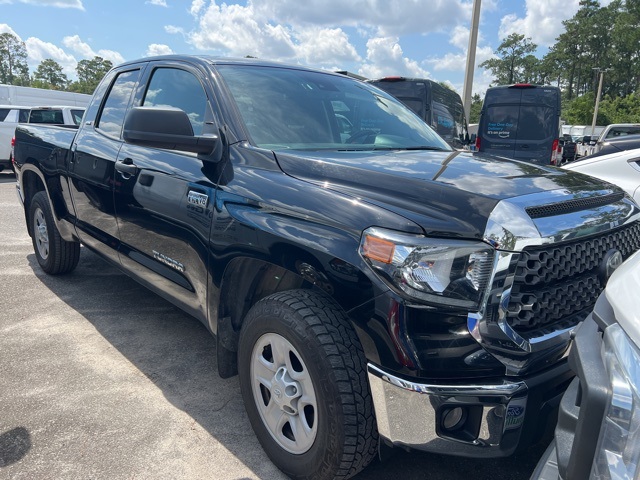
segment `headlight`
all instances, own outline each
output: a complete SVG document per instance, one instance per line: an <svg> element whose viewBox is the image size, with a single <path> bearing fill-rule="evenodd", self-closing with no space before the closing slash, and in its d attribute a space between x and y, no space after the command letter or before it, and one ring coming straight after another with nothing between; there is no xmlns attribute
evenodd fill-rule
<svg viewBox="0 0 640 480"><path fill-rule="evenodd" d="M606 328L604 336L603 356L605 367L609 376L611 392L610 402L601 429L591 478L606 479L640 479L640 473L638 468L640 456L640 352L617 323Z"/></svg>
<svg viewBox="0 0 640 480"><path fill-rule="evenodd" d="M467 308L477 308L482 300L493 271L495 250L487 244L479 242L429 238L423 236L407 234L376 228L368 228L363 234L360 247L360 254L391 288L398 289L411 297L428 303Z"/></svg>

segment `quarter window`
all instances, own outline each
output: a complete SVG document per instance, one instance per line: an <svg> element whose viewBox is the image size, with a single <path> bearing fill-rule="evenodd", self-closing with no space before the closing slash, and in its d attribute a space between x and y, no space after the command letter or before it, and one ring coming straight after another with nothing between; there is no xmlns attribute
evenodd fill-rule
<svg viewBox="0 0 640 480"><path fill-rule="evenodd" d="M137 82L140 70L133 70L120 73L111 87L98 121L97 129L106 134L113 137L120 138L128 105L134 88Z"/></svg>

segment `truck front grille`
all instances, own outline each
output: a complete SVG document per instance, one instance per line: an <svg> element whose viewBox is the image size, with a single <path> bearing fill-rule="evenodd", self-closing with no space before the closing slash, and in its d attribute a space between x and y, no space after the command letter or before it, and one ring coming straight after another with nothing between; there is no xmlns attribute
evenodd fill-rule
<svg viewBox="0 0 640 480"><path fill-rule="evenodd" d="M576 241L548 246L526 248L518 260L507 315L507 322L517 331L523 333L536 329L545 328L579 312L590 310L604 286L597 273L606 254L613 248L620 251L624 259L640 248L640 223L636 223L603 235L589 237Z"/></svg>

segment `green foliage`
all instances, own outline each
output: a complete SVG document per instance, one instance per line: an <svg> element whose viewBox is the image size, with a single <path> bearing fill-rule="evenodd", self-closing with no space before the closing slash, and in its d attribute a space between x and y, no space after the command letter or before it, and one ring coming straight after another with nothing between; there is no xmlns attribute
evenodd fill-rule
<svg viewBox="0 0 640 480"><path fill-rule="evenodd" d="M69 88L72 91L80 93L92 94L95 89L104 76L113 66L112 62L101 57L97 56L90 60L83 60L79 61L76 70L79 79L75 82L72 82Z"/></svg>
<svg viewBox="0 0 640 480"><path fill-rule="evenodd" d="M475 93L472 97L472 102L470 108L469 123L479 123L480 114L482 109L483 101L479 94Z"/></svg>
<svg viewBox="0 0 640 480"><path fill-rule="evenodd" d="M542 84L557 84L563 90L563 119L570 124L590 125L593 119L595 96L598 86L598 70L605 69L602 97L599 108L597 124L640 122L640 27L640 0L614 0L604 7L598 0L580 0L579 9L574 17L563 22L565 31L556 38L556 42L540 61L534 55L535 45L522 35L513 34L506 38L496 51L496 57L479 65L490 70L494 77L493 84L510 84L516 82L524 82Z"/></svg>
<svg viewBox="0 0 640 480"><path fill-rule="evenodd" d="M25 43L21 41L15 36L9 33L2 33L0 36L0 83L15 85L28 86L30 82L27 61L27 55Z"/></svg>
<svg viewBox="0 0 640 480"><path fill-rule="evenodd" d="M536 68L539 61L532 54L537 49L537 45L531 42L531 38L525 38L524 35L514 33L505 38L495 52L498 58L494 58L487 60L478 66L485 68L491 71L494 77L494 85L509 84L526 81L533 73L533 69Z"/></svg>
<svg viewBox="0 0 640 480"><path fill-rule="evenodd" d="M31 86L39 88L45 88L49 89L62 90L66 88L69 82L67 76L63 73L62 68L59 64L52 59L46 59L40 63L35 72L32 79Z"/></svg>

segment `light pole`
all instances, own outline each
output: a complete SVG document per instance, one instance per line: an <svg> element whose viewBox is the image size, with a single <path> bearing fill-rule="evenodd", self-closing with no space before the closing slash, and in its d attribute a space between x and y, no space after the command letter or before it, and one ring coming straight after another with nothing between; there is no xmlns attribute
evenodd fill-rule
<svg viewBox="0 0 640 480"><path fill-rule="evenodd" d="M597 93L591 129L591 135L593 137L596 124L597 117L602 90L604 73L609 70L609 68L603 69L595 66L594 70L598 71L600 76L599 80L599 84Z"/></svg>
<svg viewBox="0 0 640 480"><path fill-rule="evenodd" d="M463 91L463 104L465 117L468 124L469 120L472 92L477 42L479 19L480 16L481 0L474 0L473 5L471 24L465 73Z"/></svg>

